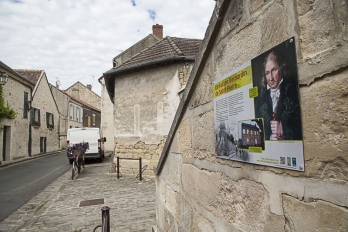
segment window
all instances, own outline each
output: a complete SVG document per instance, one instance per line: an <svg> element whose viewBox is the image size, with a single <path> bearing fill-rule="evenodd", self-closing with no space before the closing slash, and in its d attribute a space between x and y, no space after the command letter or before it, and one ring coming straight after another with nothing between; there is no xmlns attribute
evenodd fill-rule
<svg viewBox="0 0 348 232"><path fill-rule="evenodd" d="M245 134L245 129L243 129L243 134Z"/></svg>
<svg viewBox="0 0 348 232"><path fill-rule="evenodd" d="M80 107L76 107L76 119L79 123L81 120L81 108Z"/></svg>
<svg viewBox="0 0 348 232"><path fill-rule="evenodd" d="M28 113L27 115L28 111L28 93L24 92L24 98L23 113L23 118L28 118Z"/></svg>
<svg viewBox="0 0 348 232"><path fill-rule="evenodd" d="M69 117L72 121L74 118L74 107L75 109L74 105L70 104L69 116L71 117Z"/></svg>
<svg viewBox="0 0 348 232"><path fill-rule="evenodd" d="M52 129L54 128L54 115L50 113L46 112L46 122L47 128Z"/></svg>
<svg viewBox="0 0 348 232"><path fill-rule="evenodd" d="M95 114L93 114L92 121L93 125L95 125Z"/></svg>
<svg viewBox="0 0 348 232"><path fill-rule="evenodd" d="M41 125L40 118L40 110L36 108L32 107L31 109L31 113L32 125L35 127L39 127Z"/></svg>

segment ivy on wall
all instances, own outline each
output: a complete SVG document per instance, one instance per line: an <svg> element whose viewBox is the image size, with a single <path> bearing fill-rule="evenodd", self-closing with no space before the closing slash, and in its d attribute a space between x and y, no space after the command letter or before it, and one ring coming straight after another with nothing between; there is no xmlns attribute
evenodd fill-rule
<svg viewBox="0 0 348 232"><path fill-rule="evenodd" d="M0 86L0 121L1 121L5 118L14 119L16 117L17 113L12 109L10 107L8 103L8 101L5 107L3 96L3 88L1 84ZM3 127L1 124L0 126L0 131L4 130L3 129Z"/></svg>

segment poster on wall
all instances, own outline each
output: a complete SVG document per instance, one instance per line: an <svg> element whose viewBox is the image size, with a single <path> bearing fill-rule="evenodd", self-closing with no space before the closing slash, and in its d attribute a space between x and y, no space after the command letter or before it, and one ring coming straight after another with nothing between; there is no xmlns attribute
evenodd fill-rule
<svg viewBox="0 0 348 232"><path fill-rule="evenodd" d="M295 42L293 37L276 46L218 79L213 84L214 108L215 150L215 155L219 158L275 167L300 171L304 171L303 139L301 117Z"/></svg>

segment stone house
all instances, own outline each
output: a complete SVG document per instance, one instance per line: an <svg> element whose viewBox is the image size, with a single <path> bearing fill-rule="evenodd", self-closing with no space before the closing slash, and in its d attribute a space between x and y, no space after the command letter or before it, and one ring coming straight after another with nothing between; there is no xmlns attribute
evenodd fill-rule
<svg viewBox="0 0 348 232"><path fill-rule="evenodd" d="M131 58L138 53L147 48L151 46L163 38L163 26L158 24L153 26L153 34L150 34L129 48L113 58L112 67L115 67L120 65ZM102 75L98 80L102 86L101 95L101 130L104 136L108 138L114 138L114 109L113 104L106 89L104 77ZM106 151L114 151L114 139L109 139L104 143L104 147Z"/></svg>
<svg viewBox="0 0 348 232"><path fill-rule="evenodd" d="M1 154L0 161L3 163L17 159L27 157L31 155L29 144L30 130L29 128L30 124L30 114L28 102L30 102L34 85L7 65L0 61L0 72L8 74L8 82L4 85L0 86L2 94L3 103L4 105L0 107L7 107L7 105L17 113L14 119L4 118L0 118L0 148Z"/></svg>
<svg viewBox="0 0 348 232"><path fill-rule="evenodd" d="M240 1L218 0L194 67L192 71L155 171L156 176L157 205L156 209L157 231L346 231L348 227L348 167L347 140L348 122L347 118L348 74L348 10L347 1L262 1L250 0ZM236 161L222 159L215 156L214 111L213 82L259 55L292 37L295 37L297 66L302 116L304 171L297 171ZM115 107L120 104L115 97Z"/></svg>
<svg viewBox="0 0 348 232"><path fill-rule="evenodd" d="M32 156L33 155L57 150L59 145L59 113L56 102L51 91L50 85L47 78L45 71L41 70L36 70L16 69L15 71L22 75L25 78L34 85L31 98L30 109L29 145Z"/></svg>
<svg viewBox="0 0 348 232"><path fill-rule="evenodd" d="M69 94L69 93L65 92L65 93L69 98L69 128L90 127L96 127L100 128L101 116L101 111L88 103Z"/></svg>
<svg viewBox="0 0 348 232"><path fill-rule="evenodd" d="M105 85L111 100L114 105L114 122L115 128L114 135L115 157L126 158L142 158L144 165L148 165L147 174L153 174L152 169L157 163L168 133L180 100L180 94L185 87L186 81L192 67L202 40L171 37L167 36L154 44L135 55L132 58L104 73ZM122 172L133 172L138 173L138 163L130 161L122 161Z"/></svg>
<svg viewBox="0 0 348 232"><path fill-rule="evenodd" d="M59 86L56 82L56 87L51 84L50 85L51 91L57 105L58 110L59 114L58 116L59 118L58 123L59 123L58 127L59 141L59 148L61 149L65 149L66 147L66 140L67 130L69 127L69 123L68 125L69 119L68 120L69 112L69 98L63 91L59 89Z"/></svg>
<svg viewBox="0 0 348 232"><path fill-rule="evenodd" d="M101 109L101 97L94 92L92 90L92 85L88 84L87 86L84 85L78 81L79 82L77 82L65 90L65 92L72 96L76 99L82 100L84 102L88 102L88 104L99 110Z"/></svg>

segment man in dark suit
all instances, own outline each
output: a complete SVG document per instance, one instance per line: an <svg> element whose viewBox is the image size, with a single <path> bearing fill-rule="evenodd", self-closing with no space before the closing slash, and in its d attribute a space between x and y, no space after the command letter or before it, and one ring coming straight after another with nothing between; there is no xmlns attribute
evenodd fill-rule
<svg viewBox="0 0 348 232"><path fill-rule="evenodd" d="M264 77L262 81L263 88L260 95L257 100L256 109L256 117L260 117L264 119L265 140L302 140L302 133L300 109L297 80L296 78L290 77L287 71L287 64L284 57L280 51L276 50L271 50L264 60Z"/></svg>

